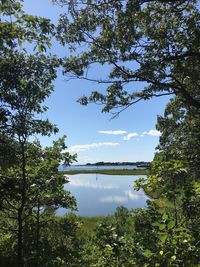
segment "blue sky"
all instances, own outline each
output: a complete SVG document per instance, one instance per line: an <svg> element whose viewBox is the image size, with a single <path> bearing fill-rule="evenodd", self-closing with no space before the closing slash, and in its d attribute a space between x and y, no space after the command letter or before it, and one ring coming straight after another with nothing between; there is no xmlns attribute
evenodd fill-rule
<svg viewBox="0 0 200 267"><path fill-rule="evenodd" d="M104 90L104 86L80 80L74 80L66 81L66 78L60 74L55 82L55 90L51 96L47 99L46 104L49 108L48 112L41 117L47 117L52 122L56 124L60 130L58 134L51 137L40 137L42 145L51 145L52 141L63 135L67 135L66 143L70 151L78 154L78 163L82 164L87 162L108 161L152 161L155 152L155 148L158 144L159 138L159 133L155 131L155 127L157 115L162 115L168 98L159 98L148 101L141 102L121 113L118 118L111 120L112 114L101 113L101 107L94 104L88 105L86 108L75 101L84 94L88 95L92 89ZM57 21L59 13L64 11L64 8L60 8L52 4L52 0L24 0L24 8L27 12L32 14L51 18L53 22ZM67 55L67 51L55 44L52 52L61 55ZM103 78L104 72L96 66L92 71L98 74L99 72Z"/></svg>

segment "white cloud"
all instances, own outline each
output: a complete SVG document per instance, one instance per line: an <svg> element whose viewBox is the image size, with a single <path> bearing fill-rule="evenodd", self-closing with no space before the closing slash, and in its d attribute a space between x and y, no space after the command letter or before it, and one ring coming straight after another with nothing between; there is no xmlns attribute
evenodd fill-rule
<svg viewBox="0 0 200 267"><path fill-rule="evenodd" d="M104 184L99 184L95 182L89 181L91 180L87 180L83 179L85 180L78 178L74 177L70 179L69 184L71 186L78 187L82 187L96 189L110 190L111 189L119 189L119 186L118 185L110 184L102 185Z"/></svg>
<svg viewBox="0 0 200 267"><path fill-rule="evenodd" d="M106 131L102 130L98 132L102 134L113 135L120 135L128 133L126 132L128 131L120 130L114 130Z"/></svg>
<svg viewBox="0 0 200 267"><path fill-rule="evenodd" d="M135 191L134 192L130 190L126 190L128 191L124 191L125 194L129 199L134 200L138 200L142 198L146 198L144 194L145 193L142 193Z"/></svg>
<svg viewBox="0 0 200 267"><path fill-rule="evenodd" d="M68 148L68 151L71 152L78 152L87 150L100 147L105 146L117 146L120 144L118 143L106 142L102 142L100 143L95 143L80 145L75 145Z"/></svg>
<svg viewBox="0 0 200 267"><path fill-rule="evenodd" d="M153 129L149 131L148 134L152 136L160 136L161 134L161 132L157 130L153 130Z"/></svg>
<svg viewBox="0 0 200 267"><path fill-rule="evenodd" d="M129 133L127 136L123 137L123 140L128 141L137 137L138 137L138 133L134 132L135 133Z"/></svg>
<svg viewBox="0 0 200 267"><path fill-rule="evenodd" d="M153 129L149 130L149 132L146 132L146 131L142 133L141 137L142 136L147 135L153 136L157 136L155 137L161 136L161 132L157 130Z"/></svg>
<svg viewBox="0 0 200 267"><path fill-rule="evenodd" d="M115 195L117 196L109 196L100 198L100 202L105 203L114 203L112 202L119 203L123 203L128 201L128 198L123 196L119 196Z"/></svg>

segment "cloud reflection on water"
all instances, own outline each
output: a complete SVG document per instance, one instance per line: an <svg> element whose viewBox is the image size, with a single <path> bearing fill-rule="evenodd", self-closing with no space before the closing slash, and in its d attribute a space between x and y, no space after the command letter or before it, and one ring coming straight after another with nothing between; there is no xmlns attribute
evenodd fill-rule
<svg viewBox="0 0 200 267"><path fill-rule="evenodd" d="M140 200L146 198L146 197L143 193L135 191L136 192L134 192L130 190L126 190L125 192L124 190L124 195L111 195L104 197L103 197L98 200L103 203L124 203L129 201L130 200Z"/></svg>
<svg viewBox="0 0 200 267"><path fill-rule="evenodd" d="M95 180L94 182L89 180L85 180L84 178L84 180L79 178L74 177L70 180L69 184L70 186L81 187L96 189L108 190L113 189L118 189L120 188L119 185L111 184L102 185L104 184L98 184Z"/></svg>
<svg viewBox="0 0 200 267"><path fill-rule="evenodd" d="M136 178L143 177L146 176L139 176L130 175L124 176L120 175L84 174L77 174L75 175L67 175L69 182L65 186L66 189L70 191L72 195L76 198L79 211L78 210L78 214L84 216L93 216L113 214L118 206L122 206L126 207L130 209L135 208L145 207L146 200L147 198L144 193L143 190L139 191L134 191L132 186Z"/></svg>
<svg viewBox="0 0 200 267"><path fill-rule="evenodd" d="M112 202L119 203L123 203L128 201L128 198L123 196L119 196L115 195L116 196L108 196L100 198L99 201L103 203L114 203Z"/></svg>
<svg viewBox="0 0 200 267"><path fill-rule="evenodd" d="M134 191L128 190L123 192L125 193L125 194L129 199L134 200L139 200L143 198L147 198L146 197L144 194L144 193L136 191L132 192Z"/></svg>

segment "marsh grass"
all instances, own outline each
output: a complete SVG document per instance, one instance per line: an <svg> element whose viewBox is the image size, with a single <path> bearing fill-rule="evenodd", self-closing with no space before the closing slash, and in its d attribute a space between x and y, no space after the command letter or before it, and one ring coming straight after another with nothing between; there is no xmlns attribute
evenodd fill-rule
<svg viewBox="0 0 200 267"><path fill-rule="evenodd" d="M97 174L114 175L148 175L149 171L148 169L110 169L108 170L68 170L63 171L63 173L71 175L80 174Z"/></svg>

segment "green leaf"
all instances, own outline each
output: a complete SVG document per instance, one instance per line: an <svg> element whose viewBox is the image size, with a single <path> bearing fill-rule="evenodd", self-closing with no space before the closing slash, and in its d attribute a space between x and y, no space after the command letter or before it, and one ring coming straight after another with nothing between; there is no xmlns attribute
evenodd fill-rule
<svg viewBox="0 0 200 267"><path fill-rule="evenodd" d="M164 233L159 233L159 235L158 236L162 244L164 244L166 242L168 235Z"/></svg>
<svg viewBox="0 0 200 267"><path fill-rule="evenodd" d="M180 232L185 231L187 229L185 227L179 226L180 227L176 227L175 230L175 231Z"/></svg>
<svg viewBox="0 0 200 267"><path fill-rule="evenodd" d="M170 258L174 261L176 260L176 256L174 255Z"/></svg>
<svg viewBox="0 0 200 267"><path fill-rule="evenodd" d="M153 253L148 249L146 249L143 253L146 258L150 258L151 257Z"/></svg>
<svg viewBox="0 0 200 267"><path fill-rule="evenodd" d="M170 229L174 228L175 225L175 221L170 221L167 225L168 229Z"/></svg>
<svg viewBox="0 0 200 267"><path fill-rule="evenodd" d="M168 217L169 216L165 213L165 215L164 213L162 217L163 221L167 221Z"/></svg>
<svg viewBox="0 0 200 267"><path fill-rule="evenodd" d="M160 224L159 226L159 230L161 230L161 231L165 229L166 227L166 225L164 224Z"/></svg>

